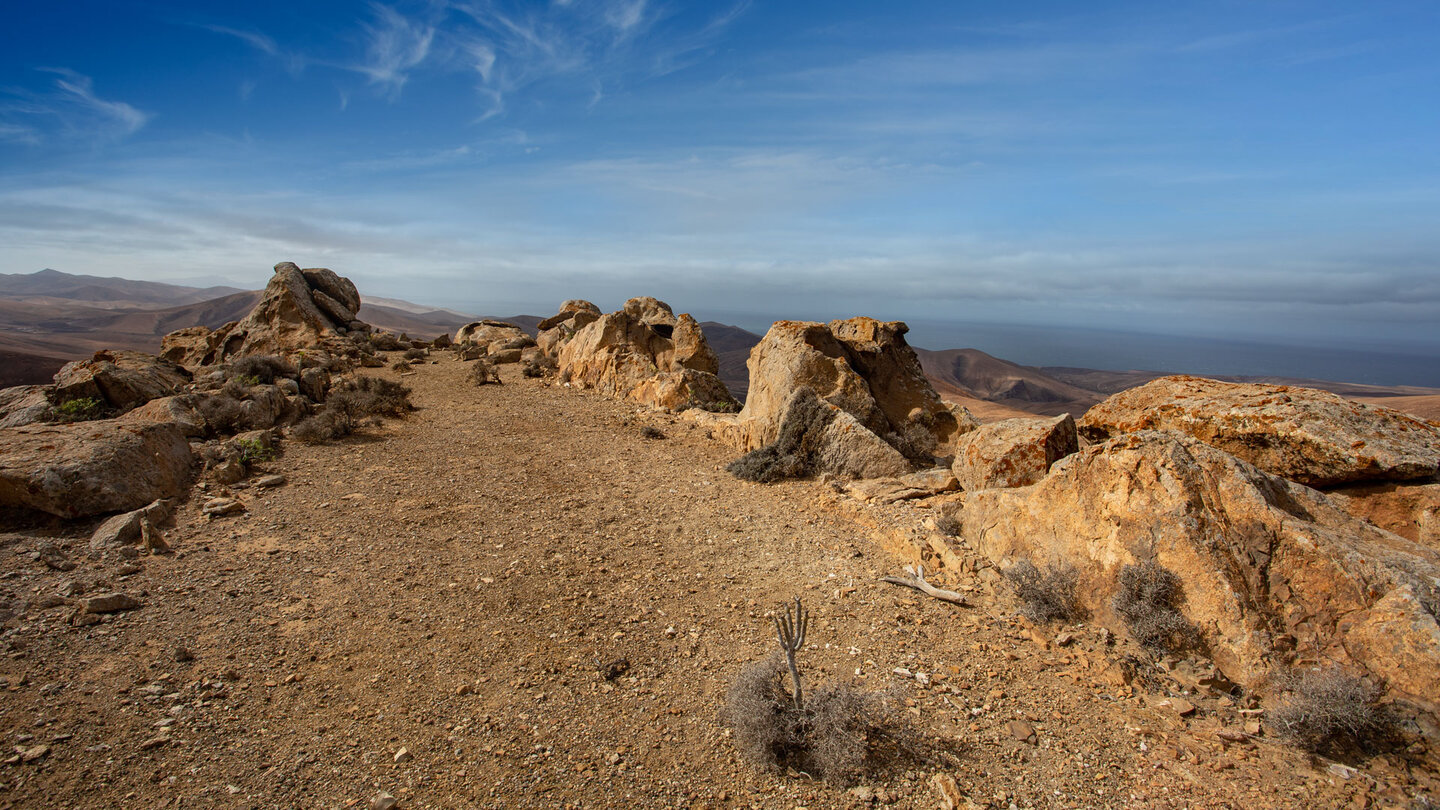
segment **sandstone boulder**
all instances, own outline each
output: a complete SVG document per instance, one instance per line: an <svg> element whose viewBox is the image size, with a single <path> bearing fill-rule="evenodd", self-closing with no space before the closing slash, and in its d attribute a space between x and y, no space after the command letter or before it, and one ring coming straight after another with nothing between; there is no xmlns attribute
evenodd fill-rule
<svg viewBox="0 0 1440 810"><path fill-rule="evenodd" d="M465 324L458 329L452 342L456 344L474 344L488 351L493 344L502 344L508 341L526 337L522 328L514 324L493 320L483 320Z"/></svg>
<svg viewBox="0 0 1440 810"><path fill-rule="evenodd" d="M1387 482L1350 486L1326 493L1332 500L1354 516L1427 547L1440 551L1440 484L1401 484Z"/></svg>
<svg viewBox="0 0 1440 810"><path fill-rule="evenodd" d="M919 471L896 478L876 478L858 481L846 487L846 493L860 501L887 504L902 501L930 497L959 489L959 482L951 469L942 467Z"/></svg>
<svg viewBox="0 0 1440 810"><path fill-rule="evenodd" d="M164 397L152 400L120 417L120 422L128 424L161 423L175 423L187 437L195 437L204 436L207 431L207 421L199 406L200 396L191 394L182 394L176 396Z"/></svg>
<svg viewBox="0 0 1440 810"><path fill-rule="evenodd" d="M998 487L1020 487L1036 483L1045 476L1056 461L1079 450L1075 423L1068 413L1054 418L1013 418L982 425L961 437L956 445L953 471L962 488L968 491Z"/></svg>
<svg viewBox="0 0 1440 810"><path fill-rule="evenodd" d="M50 413L51 405L49 397L50 386L28 385L0 389L0 428L15 427L45 420Z"/></svg>
<svg viewBox="0 0 1440 810"><path fill-rule="evenodd" d="M156 500L181 495L191 479L193 457L182 428L172 423L128 424L112 419L61 425L30 425L0 430L0 506L32 509L67 518L137 509Z"/></svg>
<svg viewBox="0 0 1440 810"><path fill-rule="evenodd" d="M353 283L324 268L302 270L290 261L277 264L261 300L245 318L212 331L199 326L171 332L162 341L162 357L191 368L222 363L237 357L255 354L285 355L308 349L316 348L338 355L354 354L354 348L338 337L349 331L369 331L366 325L355 320L360 300Z"/></svg>
<svg viewBox="0 0 1440 810"><path fill-rule="evenodd" d="M751 352L749 360L750 390L739 421L748 428L747 447L751 449L771 443L778 434L786 404L795 390L806 386L829 403L851 415L861 425L906 456L921 462L949 454L961 428L955 414L944 405L922 372L917 357L902 337L909 328L902 322L882 322L862 317L827 323L777 321Z"/></svg>
<svg viewBox="0 0 1440 810"><path fill-rule="evenodd" d="M1329 392L1282 385L1229 383L1195 377L1179 376L1162 378L1115 395L1091 408L1080 421L1081 433L1094 441L1136 430L1163 429L1180 431L1287 479L1312 486L1331 486L1355 481L1430 478L1440 473L1440 427L1392 409L1349 401Z"/></svg>
<svg viewBox="0 0 1440 810"><path fill-rule="evenodd" d="M128 411L153 399L172 395L191 380L191 373L175 363L156 356L134 351L104 350L95 353L90 360L69 362L56 373L52 396L56 404L86 398L94 399L119 412Z"/></svg>
<svg viewBox="0 0 1440 810"><path fill-rule="evenodd" d="M539 335L536 342L541 350L552 360L558 358L560 346L582 328L599 319L602 313L592 302L577 299L564 301L557 314L538 323Z"/></svg>
<svg viewBox="0 0 1440 810"><path fill-rule="evenodd" d="M766 483L818 474L830 474L848 478L893 478L910 473L911 463L896 450L858 422L852 415L821 399L808 386L796 390L787 404L780 429L774 441L751 451L726 467L728 471L740 478L760 483Z"/></svg>
<svg viewBox="0 0 1440 810"><path fill-rule="evenodd" d="M1077 569L1079 598L1098 621L1119 630L1124 624L1111 606L1119 572L1128 563L1155 562L1177 575L1184 589L1183 614L1196 626L1217 666L1233 681L1249 686L1290 655L1312 660L1334 660L1374 674L1412 696L1432 701L1440 691L1440 625L1436 625L1440 554L1351 517L1318 491L1286 481L1191 437L1174 432L1138 431L1086 448L1054 464L1049 475L1033 486L1015 489L985 489L964 495L960 539L998 565L1025 559L1040 565L1061 562Z"/></svg>
<svg viewBox="0 0 1440 810"><path fill-rule="evenodd" d="M695 320L688 315L674 316L668 305L653 298L632 298L622 310L602 316L580 328L560 346L558 369L572 384L670 410L694 407L721 409L739 406L716 375L719 363Z"/></svg>

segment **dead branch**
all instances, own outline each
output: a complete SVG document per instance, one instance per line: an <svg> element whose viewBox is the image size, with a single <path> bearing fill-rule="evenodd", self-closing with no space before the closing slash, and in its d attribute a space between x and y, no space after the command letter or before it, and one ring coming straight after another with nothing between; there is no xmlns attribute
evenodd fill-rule
<svg viewBox="0 0 1440 810"><path fill-rule="evenodd" d="M936 588L925 581L923 565L917 565L912 567L907 566L906 570L911 576L907 578L891 576L880 577L880 581L911 588L921 592L933 598L963 607L970 607L964 596L954 591Z"/></svg>

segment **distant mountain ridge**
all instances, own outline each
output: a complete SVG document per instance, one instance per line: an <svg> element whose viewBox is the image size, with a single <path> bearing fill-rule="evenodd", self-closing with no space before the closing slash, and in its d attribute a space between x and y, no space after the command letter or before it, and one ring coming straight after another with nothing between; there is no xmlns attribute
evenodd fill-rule
<svg viewBox="0 0 1440 810"><path fill-rule="evenodd" d="M221 298L246 291L240 288L219 286L201 288L157 282L141 281L120 278L70 274L48 268L31 274L0 274L0 296L14 299L53 298L96 303L105 302L127 302L135 305L167 308Z"/></svg>

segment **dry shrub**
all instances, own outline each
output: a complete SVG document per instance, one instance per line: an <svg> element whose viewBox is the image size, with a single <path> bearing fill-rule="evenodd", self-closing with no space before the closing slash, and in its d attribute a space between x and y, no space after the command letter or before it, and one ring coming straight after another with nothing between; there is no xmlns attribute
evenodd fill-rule
<svg viewBox="0 0 1440 810"><path fill-rule="evenodd" d="M804 477L814 472L820 437L835 415L835 409L825 403L808 387L802 387L795 392L787 406L777 439L772 443L751 452L728 464L726 470L742 479L759 483L770 483L784 479Z"/></svg>
<svg viewBox="0 0 1440 810"><path fill-rule="evenodd" d="M289 435L299 441L309 444L317 444L347 436L368 420L378 423L377 416L400 416L414 408L409 399L410 389L392 380L363 376L345 380L333 387L321 411L303 420L292 428Z"/></svg>
<svg viewBox="0 0 1440 810"><path fill-rule="evenodd" d="M403 358L407 360L421 360L427 357L427 352L421 348L412 347L403 353Z"/></svg>
<svg viewBox="0 0 1440 810"><path fill-rule="evenodd" d="M467 380L478 387L488 384L502 384L498 372L492 363L482 358L476 361L467 376Z"/></svg>
<svg viewBox="0 0 1440 810"><path fill-rule="evenodd" d="M252 355L237 359L229 364L227 376L232 379L242 379L251 380L259 384L273 384L276 379L295 379L299 374L299 370L295 364L284 358L276 355Z"/></svg>
<svg viewBox="0 0 1440 810"><path fill-rule="evenodd" d="M381 331L375 331L369 337L369 343L372 348L379 351L396 351L407 347L408 344L402 344L400 338L393 333Z"/></svg>
<svg viewBox="0 0 1440 810"><path fill-rule="evenodd" d="M400 373L408 372L414 369L409 362L403 360L399 360L391 364L391 370Z"/></svg>
<svg viewBox="0 0 1440 810"><path fill-rule="evenodd" d="M1331 666L1323 669L1317 668L1298 673L1290 672L1279 678L1277 684L1283 697L1279 707L1270 712L1269 722L1277 735L1300 748L1316 753L1372 748L1378 743L1394 734L1396 721L1387 708L1379 702L1385 688Z"/></svg>
<svg viewBox="0 0 1440 810"><path fill-rule="evenodd" d="M958 519L952 515L943 515L936 519L936 529L943 535L951 537L958 537L961 533L962 529L962 525Z"/></svg>
<svg viewBox="0 0 1440 810"><path fill-rule="evenodd" d="M851 782L871 765L912 748L910 727L886 695L862 691L849 684L824 685L805 698L803 709L797 709L785 684L786 660L778 651L767 660L745 666L730 687L725 715L742 756L759 766L768 769L794 769L841 785Z"/></svg>
<svg viewBox="0 0 1440 810"><path fill-rule="evenodd" d="M1140 564L1124 566L1119 575L1119 587L1112 603L1113 608L1125 621L1133 638L1151 654L1178 653L1200 648L1201 642L1198 630L1180 613L1179 606L1183 600L1183 588L1177 575L1152 560Z"/></svg>
<svg viewBox="0 0 1440 810"><path fill-rule="evenodd" d="M210 432L215 435L236 433L244 429L244 411L241 403L249 391L241 386L241 394L237 397L233 379L219 391L199 398L198 407Z"/></svg>
<svg viewBox="0 0 1440 810"><path fill-rule="evenodd" d="M1043 572L1029 560L1021 559L1004 571L1004 575L1014 589L1023 606L1020 613L1037 624L1048 624L1054 622L1074 622L1084 619L1085 613L1078 600L1076 593L1078 578L1075 568L1065 565L1050 565Z"/></svg>
<svg viewBox="0 0 1440 810"><path fill-rule="evenodd" d="M652 426L645 426L640 429L641 436L647 439L658 440L662 440L667 438L665 434L660 430Z"/></svg>

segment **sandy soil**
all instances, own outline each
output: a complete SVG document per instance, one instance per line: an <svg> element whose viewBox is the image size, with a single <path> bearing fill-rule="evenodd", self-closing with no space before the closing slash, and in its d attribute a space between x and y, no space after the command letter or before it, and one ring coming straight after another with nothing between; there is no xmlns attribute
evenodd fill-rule
<svg viewBox="0 0 1440 810"><path fill-rule="evenodd" d="M0 807L366 808L384 790L406 807L937 807L933 777L948 774L977 807L1358 807L1395 805L1434 784L1389 756L1354 772L1259 739L1231 744L1216 736L1249 720L1232 699L1195 694L1187 717L1165 693L1180 688L1156 669L1127 687L1100 630L1077 626L1068 640L1028 627L990 570L941 581L970 595L975 607L959 608L875 580L900 568L865 526L917 527L928 512L923 506L855 507L820 481L764 487L735 480L721 469L733 455L678 419L504 371L505 385L476 388L462 382L467 366L446 356L406 377L419 411L365 435L323 448L294 445L265 469L289 479L278 489L236 489L248 512L208 521L192 498L165 535L176 553L159 556L90 555L83 527L41 525L2 535L0 601L13 613L0 640L0 732L19 760L0 767ZM867 776L854 792L793 774L763 773L741 760L720 717L727 688L743 664L768 656L775 644L769 613L797 594L815 615L801 663L810 684L847 677L868 689L895 689L935 753ZM144 604L85 627L66 623L74 608L52 597L78 589L88 594L117 589ZM57 571L35 553L48 541L78 567ZM1034 730L1033 742L1015 739L1018 719Z"/></svg>

